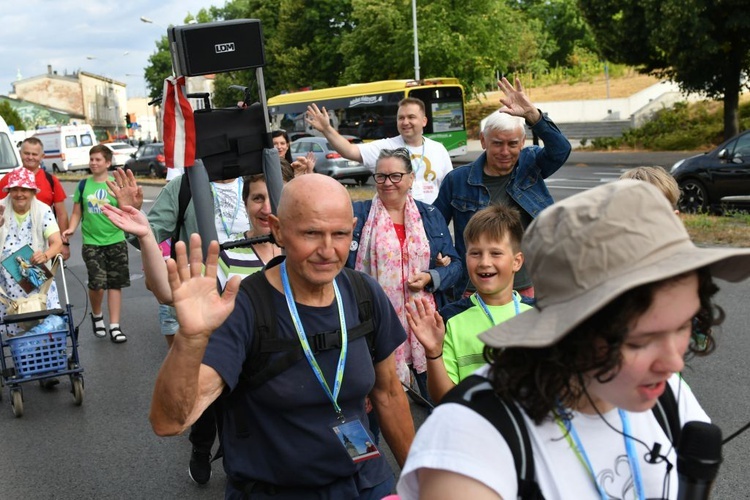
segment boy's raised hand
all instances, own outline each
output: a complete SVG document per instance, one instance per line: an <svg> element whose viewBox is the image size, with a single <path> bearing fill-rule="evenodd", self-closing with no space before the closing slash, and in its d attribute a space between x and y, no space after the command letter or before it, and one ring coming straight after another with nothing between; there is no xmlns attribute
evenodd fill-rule
<svg viewBox="0 0 750 500"><path fill-rule="evenodd" d="M441 355L443 348L443 342L445 335L445 326L442 318L432 304L432 301L425 297L411 301L407 306L407 321L409 326L425 349L426 356L433 358Z"/></svg>

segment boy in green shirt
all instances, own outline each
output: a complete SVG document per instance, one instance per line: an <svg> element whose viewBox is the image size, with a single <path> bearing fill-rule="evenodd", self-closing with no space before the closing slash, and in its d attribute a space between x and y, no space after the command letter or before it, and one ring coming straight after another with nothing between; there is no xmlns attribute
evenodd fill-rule
<svg viewBox="0 0 750 500"><path fill-rule="evenodd" d="M416 301L409 305L407 316L410 326L424 347L427 359L428 389L433 400L438 403L451 388L485 364L483 355L484 345L478 338L478 334L530 308L513 289L514 276L524 262L521 247L523 228L518 211L503 205L493 205L478 212L471 218L464 231L464 239L467 245L466 266L471 281L476 289L476 293L444 307L438 314L427 301Z"/></svg>
<svg viewBox="0 0 750 500"><path fill-rule="evenodd" d="M112 151L102 144L91 147L89 167L93 175L80 183L74 194L74 207L67 230L62 233L66 242L74 233L80 221L83 238L82 256L88 271L88 289L92 310L91 316L94 335L101 338L108 336L103 317L104 290L107 290L107 298L110 321L109 335L112 342L121 343L127 340L120 327L120 319L122 298L121 289L130 286L129 274L128 251L124 232L115 226L102 212L101 207L105 204L117 205L117 201L109 191L106 181L115 179L108 174L112 159Z"/></svg>

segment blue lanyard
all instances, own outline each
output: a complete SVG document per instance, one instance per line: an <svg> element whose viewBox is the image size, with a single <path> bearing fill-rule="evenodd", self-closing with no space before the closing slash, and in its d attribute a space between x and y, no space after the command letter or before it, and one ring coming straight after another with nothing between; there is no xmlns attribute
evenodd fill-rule
<svg viewBox="0 0 750 500"><path fill-rule="evenodd" d="M584 466L587 469L602 500L608 500L610 498L596 480L596 476L593 468L575 428L571 420L563 420L559 417L556 418L558 424L566 434L566 438L571 448ZM645 495L640 468L634 446L633 440L630 436L630 428L629 419L626 413L622 410L618 408L618 413L622 422L625 446L627 456L634 482L634 486L637 497L641 500L645 500ZM573 441L571 444L571 437Z"/></svg>
<svg viewBox="0 0 750 500"><path fill-rule="evenodd" d="M422 150L421 155L420 162L422 166L426 166L426 163L424 159L425 147L426 140L423 138ZM413 172L418 176L420 163L417 163L416 168L413 168ZM408 146L405 142L405 144L411 155L411 151ZM411 161L413 161L417 158L415 158Z"/></svg>
<svg viewBox="0 0 750 500"><path fill-rule="evenodd" d="M643 500L645 495L642 476L635 449L634 439L632 437L631 429L628 415L622 409L618 409L622 424L627 455L634 481L634 487L639 499Z"/></svg>
<svg viewBox="0 0 750 500"><path fill-rule="evenodd" d="M479 294L475 292L474 296L477 302L482 309L488 318L492 326L495 326L496 324L492 315L488 307ZM520 314L520 307L519 300L517 292L513 291L512 294L512 299L514 307L515 315Z"/></svg>
<svg viewBox="0 0 750 500"><path fill-rule="evenodd" d="M286 260L280 264L280 273L285 297L292 321L304 353L312 370L324 391L333 404L338 419L344 423L343 413L337 401L343 379L346 358L348 347L347 337L348 338L342 299L336 281L333 281L334 292L338 308L341 333L341 349L336 371L333 393L326 381L311 349L295 303L286 268Z"/></svg>

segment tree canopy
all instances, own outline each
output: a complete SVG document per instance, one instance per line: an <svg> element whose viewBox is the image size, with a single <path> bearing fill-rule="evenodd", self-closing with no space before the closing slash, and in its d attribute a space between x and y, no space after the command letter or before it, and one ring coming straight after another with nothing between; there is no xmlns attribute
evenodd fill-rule
<svg viewBox="0 0 750 500"><path fill-rule="evenodd" d="M2 101L0 104L0 114L8 126L14 127L16 131L17 130L23 130L26 128L24 124L22 119L16 110L12 107L8 101Z"/></svg>
<svg viewBox="0 0 750 500"><path fill-rule="evenodd" d="M724 98L724 134L726 139L737 134L739 126L738 108L740 92L750 69L750 11L745 0L577 0L592 29L602 54L612 61L639 66L643 71L674 79L685 91L702 93L711 98Z"/></svg>
<svg viewBox="0 0 750 500"><path fill-rule="evenodd" d="M321 88L357 82L414 78L412 8L410 0L228 0L223 7L212 7L196 16L198 22L250 18L261 19L265 45L266 65L264 69L265 86L269 96L302 88ZM588 47L586 26L573 0L417 0L417 11L421 77L451 76L459 78L470 94L494 88L496 72L541 71L571 54L574 47ZM151 97L160 95L164 78L171 73L171 64L165 37L158 42L145 71ZM240 96L229 85L246 85L255 79L248 71L240 71L216 75L214 101L219 107L236 102ZM554 13L549 13L541 3L554 4Z"/></svg>

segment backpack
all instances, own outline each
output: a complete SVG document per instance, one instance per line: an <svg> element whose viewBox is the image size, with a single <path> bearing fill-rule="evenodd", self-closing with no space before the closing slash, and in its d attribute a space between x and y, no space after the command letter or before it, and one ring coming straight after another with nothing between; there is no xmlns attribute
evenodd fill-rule
<svg viewBox="0 0 750 500"><path fill-rule="evenodd" d="M84 179L79 182L77 189L79 197L79 202L81 209L81 220L82 222L84 217L85 211L83 195L83 194L87 180L88 179Z"/></svg>
<svg viewBox="0 0 750 500"><path fill-rule="evenodd" d="M510 404L501 399L494 391L488 379L479 375L471 375L446 394L440 404L455 403L469 407L491 423L504 438L513 456L518 485L518 498L522 500L543 500L544 497L536 480L533 453L527 427L520 410L516 404ZM666 389L652 410L657 421L672 443L677 446L681 432L677 403L671 386L667 384Z"/></svg>

